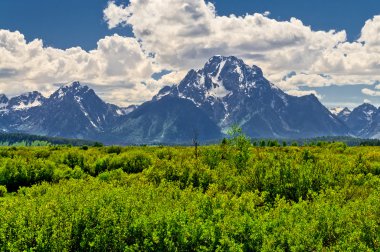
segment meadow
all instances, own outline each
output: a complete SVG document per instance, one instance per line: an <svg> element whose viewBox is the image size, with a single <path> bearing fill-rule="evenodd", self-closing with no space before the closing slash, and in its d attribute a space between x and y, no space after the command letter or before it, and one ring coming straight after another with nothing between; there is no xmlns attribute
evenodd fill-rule
<svg viewBox="0 0 380 252"><path fill-rule="evenodd" d="M0 251L380 251L380 147L349 147L342 143L321 143L317 145L304 147L292 146L254 147L244 136L237 134L217 145L200 147L196 150L192 147L117 147L81 147L59 146L33 147L0 147Z"/></svg>

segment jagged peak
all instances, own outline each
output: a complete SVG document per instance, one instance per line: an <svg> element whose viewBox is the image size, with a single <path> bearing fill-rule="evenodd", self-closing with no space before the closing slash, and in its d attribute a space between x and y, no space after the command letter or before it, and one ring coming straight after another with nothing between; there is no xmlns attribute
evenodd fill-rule
<svg viewBox="0 0 380 252"><path fill-rule="evenodd" d="M329 108L330 112L335 115L339 115L344 114L351 113L351 109L350 111L347 107L333 107Z"/></svg>
<svg viewBox="0 0 380 252"><path fill-rule="evenodd" d="M88 86L84 85L83 85L78 81L74 81L69 83L68 83L61 86L62 89L64 89L77 90L82 89L88 89Z"/></svg>
<svg viewBox="0 0 380 252"><path fill-rule="evenodd" d="M242 62L243 61L235 56L228 56L216 55L209 58L209 59L207 63L205 64L213 62L219 62L228 60L233 61L238 61Z"/></svg>
<svg viewBox="0 0 380 252"><path fill-rule="evenodd" d="M352 112L351 110L346 107L345 107L336 115L339 117L348 117Z"/></svg>
<svg viewBox="0 0 380 252"><path fill-rule="evenodd" d="M8 102L9 101L8 97L4 94L0 94L0 104L4 104Z"/></svg>
<svg viewBox="0 0 380 252"><path fill-rule="evenodd" d="M341 110L343 111L340 111L340 114L348 114L352 112L349 108L345 107Z"/></svg>
<svg viewBox="0 0 380 252"><path fill-rule="evenodd" d="M208 70L212 70L215 68L222 66L228 66L232 65L237 66L243 66L245 65L244 61L234 56L222 56L218 55L210 58L205 64L203 69Z"/></svg>
<svg viewBox="0 0 380 252"><path fill-rule="evenodd" d="M75 81L67 84L62 85L61 87L50 96L50 98L57 99L61 99L67 95L68 94L75 95L79 95L87 92L91 90L88 86L80 84L80 82L79 81Z"/></svg>
<svg viewBox="0 0 380 252"><path fill-rule="evenodd" d="M195 72L199 75L203 74L206 79L211 77L211 81L206 82L206 86L208 89L212 89L213 85L209 84L212 83L219 87L221 83L224 85L227 90L244 89L250 89L255 86L255 83L261 84L265 83L268 84L269 82L264 78L262 69L255 65L251 66L247 65L243 60L238 58L234 56L214 56L205 64L204 68ZM192 76L194 73L190 71L188 77Z"/></svg>
<svg viewBox="0 0 380 252"><path fill-rule="evenodd" d="M7 106L12 110L27 110L33 107L37 107L42 105L46 100L46 99L40 92L36 91L31 91L33 92L27 92L22 94L18 96L13 97L8 101L8 105Z"/></svg>
<svg viewBox="0 0 380 252"><path fill-rule="evenodd" d="M156 100L167 95L171 95L192 100L197 104L207 101L213 102L217 99L223 99L233 94L245 95L250 98L257 90L261 90L256 92L263 92L263 90L276 90L278 93L279 88L264 78L262 69L255 65L251 66L244 63L244 61L234 56L225 56L217 55L210 58L205 64L203 68L197 70L191 69L180 83L174 88L163 88L152 100Z"/></svg>
<svg viewBox="0 0 380 252"><path fill-rule="evenodd" d="M263 72L261 68L255 65L253 65L252 68L256 74L258 76L263 77Z"/></svg>
<svg viewBox="0 0 380 252"><path fill-rule="evenodd" d="M373 105L369 103L364 103L360 105L353 110L357 110L355 111L359 110L377 110L377 108Z"/></svg>
<svg viewBox="0 0 380 252"><path fill-rule="evenodd" d="M25 98L45 98L40 92L36 91L32 91L30 92L26 92L21 94L21 95L14 97L12 98L22 98L20 97Z"/></svg>

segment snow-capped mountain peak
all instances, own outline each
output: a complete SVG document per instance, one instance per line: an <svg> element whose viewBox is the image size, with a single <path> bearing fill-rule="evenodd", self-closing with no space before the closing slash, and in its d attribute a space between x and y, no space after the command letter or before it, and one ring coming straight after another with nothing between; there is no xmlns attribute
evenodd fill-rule
<svg viewBox="0 0 380 252"><path fill-rule="evenodd" d="M232 56L228 57L220 56L214 56L208 60L202 69L194 70L190 70L184 79L180 82L178 86L174 86L170 88L165 87L153 98L157 100L167 95L174 96L191 100L198 106L202 106L208 103L211 105L218 101L223 102L231 96L235 96L238 95L252 97L254 92L261 92L265 90L279 90L278 88L263 77L263 73L261 69L255 65L251 67L243 62L242 60Z"/></svg>
<svg viewBox="0 0 380 252"><path fill-rule="evenodd" d="M353 112L361 113L367 120L371 120L372 118L372 117L377 110L378 109L374 106L368 103L365 103L356 108Z"/></svg>
<svg viewBox="0 0 380 252"><path fill-rule="evenodd" d="M276 123L283 125L284 128L290 128L285 118L285 113L294 102L295 98L289 96L263 76L263 72L257 65L250 66L246 64L242 60L235 57L214 56L208 60L202 69L196 70L190 70L183 80L177 85L170 87L164 87L152 100L157 101L169 96L192 101L195 105L209 115L212 120L225 131L232 123L240 122L242 125L251 123L253 118L265 111L273 115L273 119L275 115L284 113ZM324 109L315 96L303 97L300 102L317 104L316 107ZM336 118L332 118L332 124L339 124ZM321 113L327 114L325 110ZM333 116L329 114L326 116Z"/></svg>
<svg viewBox="0 0 380 252"><path fill-rule="evenodd" d="M8 101L7 108L11 110L27 110L31 108L36 107L43 105L46 100L46 98L40 93L36 91L25 93L24 94L12 98Z"/></svg>
<svg viewBox="0 0 380 252"><path fill-rule="evenodd" d="M352 134L359 136L364 136L366 137L369 128L372 124L377 113L377 108L371 104L365 103L355 108L352 112L347 115L349 116L342 117L347 125L350 129Z"/></svg>
<svg viewBox="0 0 380 252"><path fill-rule="evenodd" d="M263 77L261 69L256 66L251 67L245 64L242 60L237 58L233 56L228 57L218 56L214 56L206 63L203 69L196 71L205 78L206 85L207 89L220 88L222 85L225 90L234 92L241 90L248 89L255 85L255 80Z"/></svg>
<svg viewBox="0 0 380 252"><path fill-rule="evenodd" d="M337 117L344 122L346 122L349 118L350 115L352 111L346 107L342 109L339 111L340 112L336 114Z"/></svg>
<svg viewBox="0 0 380 252"><path fill-rule="evenodd" d="M82 85L77 81L70 83L62 86L49 97L52 99L57 99L61 100L68 95L70 96L74 96L81 95L91 90L88 86L84 85ZM77 97L76 100L78 99Z"/></svg>

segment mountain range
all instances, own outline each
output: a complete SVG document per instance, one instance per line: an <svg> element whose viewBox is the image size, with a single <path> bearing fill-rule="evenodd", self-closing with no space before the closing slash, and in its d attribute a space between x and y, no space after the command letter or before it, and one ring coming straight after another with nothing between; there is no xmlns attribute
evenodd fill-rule
<svg viewBox="0 0 380 252"><path fill-rule="evenodd" d="M346 108L340 111L327 109L313 94L300 97L288 95L265 78L261 69L257 65L249 66L240 59L233 57L214 56L208 60L202 69L190 71L178 85L164 87L150 100L140 105L123 108L105 102L90 88L77 82L62 86L47 98L35 91L8 99L5 95L0 95L0 131L22 133L61 137L87 139L101 141L107 144L147 144L160 143L173 144L190 143L195 135L202 141L214 141L223 137L231 126L235 124L239 125L248 136L256 138L307 138L323 136L352 136L370 138L380 138L380 109L366 103L351 111Z"/></svg>

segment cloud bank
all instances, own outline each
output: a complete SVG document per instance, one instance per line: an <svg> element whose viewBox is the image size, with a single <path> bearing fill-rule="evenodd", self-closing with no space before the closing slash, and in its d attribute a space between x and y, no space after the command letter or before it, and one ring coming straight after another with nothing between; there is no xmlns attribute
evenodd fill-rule
<svg viewBox="0 0 380 252"><path fill-rule="evenodd" d="M303 24L301 20L292 17L289 21L278 21L269 17L267 13L263 14L257 13L240 16L219 16L214 5L203 0L165 0L161 1L147 0L142 1L132 0L128 6L119 6L111 1L104 13L110 27L130 25L136 38L141 41L143 48L156 56L156 60L164 67L179 70L201 66L208 58L216 54L233 55L243 58L247 62L261 66L271 81L288 90L296 89L301 85L317 87L335 84L371 84L380 79L380 16L376 16L364 24L358 41L348 42L345 31L313 31L310 27ZM296 72L293 76L283 79L290 72ZM109 11L115 9L119 11Z"/></svg>
<svg viewBox="0 0 380 252"><path fill-rule="evenodd" d="M23 34L17 31L0 30L0 92L17 95L21 91L41 90L47 94L54 89L53 83L63 83L73 80L78 80L90 84L109 102L124 105L142 102L149 99L163 85L178 83L190 68L200 68L212 55L233 55L241 58L248 63L260 66L269 80L296 96L304 93L297 88L301 86L318 87L334 84L342 85L355 84L373 84L380 80L380 16L375 16L364 24L359 38L355 41L347 41L346 31L315 31L303 24L301 20L293 18L287 21L278 21L270 17L270 13L254 13L241 16L222 16L217 14L217 6L203 0L131 0L129 5L118 5L111 1L104 11L104 19L110 29L120 26L131 26L134 37L124 37L117 34L100 39L95 50L86 51L78 47L63 50L44 46L42 40L38 39L27 42ZM170 73L155 81L151 75L168 69ZM361 92L368 96L378 95L378 91L369 89Z"/></svg>
<svg viewBox="0 0 380 252"><path fill-rule="evenodd" d="M96 49L88 52L77 47L64 50L48 47L44 47L42 40L37 39L28 43L25 39L24 35L19 32L12 32L5 30L0 30L0 92L10 94L18 94L22 91L40 90L45 93L51 93L56 87L52 83L64 83L74 80L79 80L86 83L90 83L102 90L106 88L110 91L104 93L104 97L111 101L115 99L116 103L125 103L129 100L140 102L146 100L147 96L152 95L154 90L149 89L149 86L140 84L146 80L150 79L155 67L151 59L143 52L139 43L133 38L123 37L116 35L106 37L98 41ZM112 88L119 86L118 90L113 93Z"/></svg>

